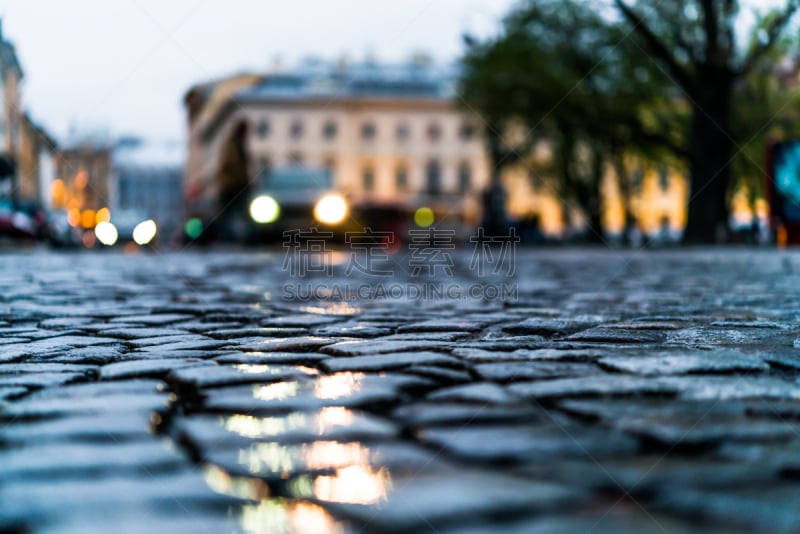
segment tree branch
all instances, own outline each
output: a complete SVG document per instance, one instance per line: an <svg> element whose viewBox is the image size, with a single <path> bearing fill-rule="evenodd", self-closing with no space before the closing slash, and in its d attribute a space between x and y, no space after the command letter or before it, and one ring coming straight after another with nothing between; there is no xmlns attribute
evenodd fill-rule
<svg viewBox="0 0 800 534"><path fill-rule="evenodd" d="M767 39L763 41L758 41L751 47L738 72L741 75L746 75L758 62L775 44L783 31L789 23L796 12L800 7L800 0L790 0L782 11L774 17L765 30L767 35Z"/></svg>
<svg viewBox="0 0 800 534"><path fill-rule="evenodd" d="M632 25L634 30L641 36L650 52L659 60L663 61L667 66L670 75L678 85L682 87L685 92L693 94L693 84L691 78L685 68L677 60L666 45L653 31L635 11L622 0L615 0L615 4L627 21Z"/></svg>

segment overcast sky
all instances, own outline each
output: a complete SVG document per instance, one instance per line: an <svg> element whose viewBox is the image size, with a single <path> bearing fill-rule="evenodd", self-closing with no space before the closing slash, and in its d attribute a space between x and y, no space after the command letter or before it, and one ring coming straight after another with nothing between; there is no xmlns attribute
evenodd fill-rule
<svg viewBox="0 0 800 534"><path fill-rule="evenodd" d="M108 129L112 134L137 133L157 140L184 139L185 131L181 98L191 84L243 70L266 71L279 60L289 65L307 56L362 59L370 54L381 60L402 60L416 51L426 51L442 61L455 58L463 51L461 37L464 31L485 35L495 31L500 17L514 4L514 0L19 0L0 0L3 35L15 43L25 74L23 101L32 116L62 140L73 126L80 131Z"/></svg>

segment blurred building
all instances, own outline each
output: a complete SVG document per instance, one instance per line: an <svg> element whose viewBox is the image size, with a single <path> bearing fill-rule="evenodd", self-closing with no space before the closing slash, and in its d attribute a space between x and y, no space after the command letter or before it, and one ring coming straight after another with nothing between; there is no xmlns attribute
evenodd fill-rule
<svg viewBox="0 0 800 534"><path fill-rule="evenodd" d="M51 206L53 184L55 176L55 156L57 148L55 140L41 127L32 121L28 114L23 113L18 154L18 170L19 178L17 191L19 200L45 207Z"/></svg>
<svg viewBox="0 0 800 534"><path fill-rule="evenodd" d="M111 172L113 144L109 136L96 132L72 137L58 152L55 157L56 178L52 186L53 208L68 210L71 224L90 228L94 226L96 212L109 206L109 187Z"/></svg>
<svg viewBox="0 0 800 534"><path fill-rule="evenodd" d="M478 217L478 196L489 180L489 164L480 132L481 121L460 108L455 97L456 69L437 65L421 57L407 63L390 65L371 62L355 64L309 61L296 69L263 76L243 75L191 88L185 98L189 119L189 152L185 178L185 195L194 210L212 209L216 193L215 178L223 146L238 125L247 124L247 148L251 158L252 181L263 182L272 168L298 164L330 170L335 188L349 197L352 203L425 205L475 221Z"/></svg>
<svg viewBox="0 0 800 534"><path fill-rule="evenodd" d="M113 220L119 213L126 213L140 221L150 219L154 219L162 236L171 236L182 226L182 210L183 146L177 143L149 143L137 138L126 138L118 141L113 152L109 204Z"/></svg>
<svg viewBox="0 0 800 534"><path fill-rule="evenodd" d="M23 72L14 45L5 38L2 31L2 20L0 20L0 77L3 81L0 85L0 197L22 205L29 211L34 211L37 207L50 205L51 191L54 175L54 155L57 147L54 139L23 110L21 85L23 78Z"/></svg>

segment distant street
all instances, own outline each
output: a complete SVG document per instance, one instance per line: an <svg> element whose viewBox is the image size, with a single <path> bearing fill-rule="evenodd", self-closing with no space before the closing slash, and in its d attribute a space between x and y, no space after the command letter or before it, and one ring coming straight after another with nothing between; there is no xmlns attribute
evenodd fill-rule
<svg viewBox="0 0 800 534"><path fill-rule="evenodd" d="M0 532L390 532L793 532L800 529L800 254L769 249L670 249L650 251L587 249L484 249L420 250L383 257L349 255L335 250L316 260L279 247L270 252L208 249L168 253L5 251L0 264Z"/></svg>

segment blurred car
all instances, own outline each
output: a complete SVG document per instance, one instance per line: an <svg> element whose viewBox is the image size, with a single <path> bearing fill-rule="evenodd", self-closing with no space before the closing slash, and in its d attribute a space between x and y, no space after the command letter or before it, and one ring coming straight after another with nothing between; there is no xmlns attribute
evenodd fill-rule
<svg viewBox="0 0 800 534"><path fill-rule="evenodd" d="M38 212L38 210L26 209L18 205L14 205L10 200L2 200L0 203L0 236L4 236L16 238L36 239L42 237L44 233L45 218L43 214Z"/></svg>
<svg viewBox="0 0 800 534"><path fill-rule="evenodd" d="M58 247L76 247L82 245L82 237L83 233L81 229L72 226L69 222L68 212L64 210L51 211L47 217L45 234L48 242L51 246Z"/></svg>
<svg viewBox="0 0 800 534"><path fill-rule="evenodd" d="M345 197L333 190L331 173L326 169L297 166L288 166L270 171L249 203L249 213L255 238L274 237L280 236L284 231L314 227L327 230L335 229L344 223L349 212L349 206Z"/></svg>

